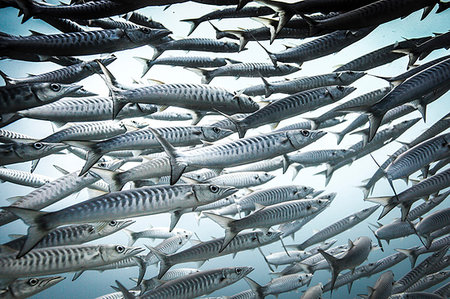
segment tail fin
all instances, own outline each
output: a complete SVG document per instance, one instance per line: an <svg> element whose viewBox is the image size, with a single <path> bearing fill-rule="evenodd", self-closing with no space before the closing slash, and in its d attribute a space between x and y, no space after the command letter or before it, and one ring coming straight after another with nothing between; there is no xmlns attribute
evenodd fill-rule
<svg viewBox="0 0 450 299"><path fill-rule="evenodd" d="M206 216L218 224L223 228L225 229L225 235L223 243L221 248L219 251L219 253L223 251L226 247L234 238L237 234L237 232L232 231L230 227L229 226L230 223L234 221L234 219L227 217L207 212L204 212L205 217Z"/></svg>
<svg viewBox="0 0 450 299"><path fill-rule="evenodd" d="M154 52L154 53L151 59L154 60L158 58L158 57L162 55L165 50L160 47L156 46L153 46Z"/></svg>
<svg viewBox="0 0 450 299"><path fill-rule="evenodd" d="M201 82L203 84L209 84L212 80L214 78L211 74L211 71L199 68L190 68L186 67L184 68L193 72L202 77Z"/></svg>
<svg viewBox="0 0 450 299"><path fill-rule="evenodd" d="M369 129L369 133L368 142L372 141L377 131L380 126L384 115L383 114L379 115L381 114L370 113L372 114L369 114L369 125L370 123Z"/></svg>
<svg viewBox="0 0 450 299"><path fill-rule="evenodd" d="M318 249L318 252L322 254L322 255L328 263L329 264L332 271L332 275L330 291L331 293L332 294L335 283L338 275L341 270L340 269L338 261L340 261L338 259L321 249Z"/></svg>
<svg viewBox="0 0 450 299"><path fill-rule="evenodd" d="M121 174L110 170L93 167L90 171L96 174L101 177L101 179L108 183L110 192L119 191L122 189L125 183L121 181L120 175Z"/></svg>
<svg viewBox="0 0 450 299"><path fill-rule="evenodd" d="M0 128L4 127L11 123L12 123L24 117L16 113L8 113L6 114L0 114Z"/></svg>
<svg viewBox="0 0 450 299"><path fill-rule="evenodd" d="M237 120L230 116L216 109L216 113L217 112L226 118L233 123L238 133L239 138L243 138L245 135L248 129L246 125L241 121Z"/></svg>
<svg viewBox="0 0 450 299"><path fill-rule="evenodd" d="M23 12L22 24L24 23L31 18L34 14L36 9L36 5L30 0L14 0L19 7L21 12L22 14Z"/></svg>
<svg viewBox="0 0 450 299"><path fill-rule="evenodd" d="M5 83L6 86L11 85L16 83L14 79L5 74L4 72L0 71L0 76L4 79Z"/></svg>
<svg viewBox="0 0 450 299"><path fill-rule="evenodd" d="M120 89L115 86L113 82L117 82L117 81L109 70L98 60L96 60L100 68L105 76L104 80L110 92L113 102L113 110L112 119L116 118L118 114L127 103L124 99L121 98L119 93Z"/></svg>
<svg viewBox="0 0 450 299"><path fill-rule="evenodd" d="M396 251L404 254L408 256L409 259L411 264L411 268L414 268L415 264L417 260L418 256L416 249L395 249Z"/></svg>
<svg viewBox="0 0 450 299"><path fill-rule="evenodd" d="M147 266L146 262L143 258L136 256L131 257L135 260L139 268L139 272L137 282L136 281L138 287L141 284L146 272Z"/></svg>
<svg viewBox="0 0 450 299"><path fill-rule="evenodd" d="M155 60L146 59L148 58L138 57L134 57L136 60L143 64L143 71L141 77L142 78L144 77L153 65L153 61Z"/></svg>
<svg viewBox="0 0 450 299"><path fill-rule="evenodd" d="M176 149L163 137L155 130L151 128L149 128L150 130L154 135L166 153L169 157L171 168L171 175L170 184L172 185L176 184L185 170L188 165L184 162L179 163L178 159L180 155Z"/></svg>
<svg viewBox="0 0 450 299"><path fill-rule="evenodd" d="M158 275L158 279L161 279L162 277L173 265L169 260L167 255L161 252L155 248L148 246L147 246L150 251L157 257L160 262L160 270Z"/></svg>
<svg viewBox="0 0 450 299"><path fill-rule="evenodd" d="M314 265L311 265L303 263L300 263L298 264L302 270L303 271L306 273L314 273L315 271Z"/></svg>
<svg viewBox="0 0 450 299"><path fill-rule="evenodd" d="M372 197L364 199L366 201L368 201L380 204L384 207L383 210L378 219L381 219L393 209L396 207L396 204L389 203L389 200L392 198L389 196L387 197Z"/></svg>
<svg viewBox="0 0 450 299"><path fill-rule="evenodd" d="M135 299L136 297L127 290L124 285L123 285L117 280L115 280L116 283L118 287L113 287L113 289L117 290L121 292L122 292L124 298L127 299Z"/></svg>
<svg viewBox="0 0 450 299"><path fill-rule="evenodd" d="M277 58L275 54L269 51L254 37L253 38L267 54L275 67L277 67Z"/></svg>
<svg viewBox="0 0 450 299"><path fill-rule="evenodd" d="M70 145L73 146L88 150L87 154L86 155L86 161L84 165L79 174L80 177L90 170L92 166L96 163L102 158L103 154L100 149L95 145L97 144L93 142L81 141L66 141L65 143Z"/></svg>
<svg viewBox="0 0 450 299"><path fill-rule="evenodd" d="M254 296L258 299L261 299L265 297L264 292L264 287L260 285L253 280L248 277L244 277L244 279L248 284L256 296Z"/></svg>
<svg viewBox="0 0 450 299"><path fill-rule="evenodd" d="M274 90L273 85L272 85L263 77L261 77L262 80L264 84L265 92L265 97L267 98L271 96L274 92Z"/></svg>
<svg viewBox="0 0 450 299"><path fill-rule="evenodd" d="M191 26L189 33L188 32L187 36L190 36L193 32L202 22L199 18L194 18L192 19L186 19L180 20L180 21L189 23Z"/></svg>
<svg viewBox="0 0 450 299"><path fill-rule="evenodd" d="M438 5L438 9L437 9L436 13L439 13L444 11L450 7L450 2L444 2L440 1Z"/></svg>
<svg viewBox="0 0 450 299"><path fill-rule="evenodd" d="M128 240L128 245L126 246L132 246L139 238L139 232L135 232L131 230L127 229L123 229L122 231L127 234Z"/></svg>
<svg viewBox="0 0 450 299"><path fill-rule="evenodd" d="M4 207L1 209L12 213L24 221L29 226L28 230L28 234L25 242L18 254L17 257L18 259L27 253L43 238L47 235L52 228L48 228L44 223L40 221L41 217L49 213L28 209L15 207L9 206L11 207Z"/></svg>

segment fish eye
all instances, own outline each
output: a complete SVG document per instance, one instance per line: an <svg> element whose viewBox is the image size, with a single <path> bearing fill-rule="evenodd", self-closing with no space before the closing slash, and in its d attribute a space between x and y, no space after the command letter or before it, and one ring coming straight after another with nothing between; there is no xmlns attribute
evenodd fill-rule
<svg viewBox="0 0 450 299"><path fill-rule="evenodd" d="M239 268L237 268L236 271L237 274L239 274L243 271Z"/></svg>
<svg viewBox="0 0 450 299"><path fill-rule="evenodd" d="M102 167L106 167L106 163L104 162L102 162L98 164L100 165L98 166Z"/></svg>
<svg viewBox="0 0 450 299"><path fill-rule="evenodd" d="M178 243L180 246L182 243L181 239Z"/></svg>
<svg viewBox="0 0 450 299"><path fill-rule="evenodd" d="M53 91L57 92L61 90L61 85L56 83L52 83L51 85L50 83L50 89Z"/></svg>
<svg viewBox="0 0 450 299"><path fill-rule="evenodd" d="M271 236L272 234L273 233L269 231L268 233L267 231L267 236Z"/></svg>
<svg viewBox="0 0 450 299"><path fill-rule="evenodd" d="M140 31L144 33L150 33L151 31L151 29L147 28L140 28Z"/></svg>
<svg viewBox="0 0 450 299"><path fill-rule="evenodd" d="M109 225L112 226L116 226L117 225L117 221L113 220L109 222Z"/></svg>
<svg viewBox="0 0 450 299"><path fill-rule="evenodd" d="M320 204L322 203L322 200L320 200L316 201Z"/></svg>
<svg viewBox="0 0 450 299"><path fill-rule="evenodd" d="M220 129L217 127L213 127L212 129L215 134L216 132L216 134L220 133Z"/></svg>
<svg viewBox="0 0 450 299"><path fill-rule="evenodd" d="M34 286L40 281L36 278L32 278L28 280L28 284L32 286Z"/></svg>
<svg viewBox="0 0 450 299"><path fill-rule="evenodd" d="M308 137L310 134L310 132L306 130L302 130L301 133L303 136Z"/></svg>
<svg viewBox="0 0 450 299"><path fill-rule="evenodd" d="M308 206L307 204L307 208L306 206L307 210L308 210L312 208L313 207L309 204Z"/></svg>
<svg viewBox="0 0 450 299"><path fill-rule="evenodd" d="M125 247L121 245L117 245L116 248L115 248L118 253L123 253L125 251Z"/></svg>
<svg viewBox="0 0 450 299"><path fill-rule="evenodd" d="M209 188L211 192L216 193L219 191L219 187L218 187L214 185L210 185Z"/></svg>
<svg viewBox="0 0 450 299"><path fill-rule="evenodd" d="M258 174L257 176L256 174L254 177L255 180L258 180L259 178Z"/></svg>
<svg viewBox="0 0 450 299"><path fill-rule="evenodd" d="M340 91L344 90L344 87L342 86L337 86L337 89Z"/></svg>
<svg viewBox="0 0 450 299"><path fill-rule="evenodd" d="M302 190L305 190L306 192L307 188L306 186L302 188L304 189Z"/></svg>
<svg viewBox="0 0 450 299"><path fill-rule="evenodd" d="M44 145L42 143L38 142L37 142L33 144L33 147L38 150L42 149Z"/></svg>

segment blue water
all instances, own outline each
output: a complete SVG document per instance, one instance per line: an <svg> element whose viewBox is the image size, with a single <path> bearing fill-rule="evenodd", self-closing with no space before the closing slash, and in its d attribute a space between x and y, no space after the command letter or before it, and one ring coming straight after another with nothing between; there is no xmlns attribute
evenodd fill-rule
<svg viewBox="0 0 450 299"><path fill-rule="evenodd" d="M313 232L373 204L362 200L362 193L357 187L364 180L371 177L377 168L371 158L367 156L350 165L339 169L326 187L323 176L315 176L323 167L302 169L295 180L291 181L291 169L284 175L278 170L276 178L260 188L290 184L302 184L338 194L331 206L295 234L295 242L301 242L310 236ZM396 20L380 26L367 37L336 54L304 63L301 71L285 77L290 78L328 73L336 67L364 54L405 38L411 38L446 32L449 28L450 11L435 15L435 9L425 20L420 21L421 12L417 12L402 20ZM117 279L130 288L133 284L128 278L137 276L137 267L103 272L88 271L73 283L70 273L64 274L68 278L56 286L38 294L35 298L93 298L113 291L110 287ZM189 3L180 5L173 5L165 11L158 7L139 10L144 14L162 23L174 32L174 38L182 38L188 33L189 25L178 20L197 17L215 9L215 7ZM201 269L207 269L242 265L256 267L249 277L263 285L271 279L270 271L258 251L240 252L234 259L230 256L219 257L205 263ZM109 68L121 83L131 84L133 78L139 78L142 70L140 64L132 56L152 57L153 51L149 46L117 53L118 59ZM21 25L15 8L0 9L0 30L10 34L27 35L29 29L49 34L58 32L42 21L30 20ZM449 111L449 92L428 107L426 124L421 121L400 137L399 141L410 141ZM169 83L200 83L200 77L190 71L179 68L164 66L154 66L146 77ZM7 60L0 62L0 69L11 77L23 77L30 73L36 74L59 68L52 63L35 63ZM60 175L51 165L58 165L70 171L79 170L83 164L82 160L71 155L54 155L42 159L35 172L55 177ZM183 216L176 227L195 231L202 240L224 236L224 230L209 220L202 220L198 226L192 213ZM5 128L39 138L52 134L53 128L49 122L33 120L21 120ZM229 57L240 61L269 62L267 55L256 43L249 43L247 51L231 54L220 54L194 53L198 55L214 55L218 57ZM368 223L375 223L381 210L378 210L369 218L352 229L337 236L338 244L343 244L365 234L377 242L368 227ZM351 293L344 287L334 291L333 298L354 298L358 294L367 294L367 286L372 286L381 273L354 282ZM359 141L360 137L353 135L346 136L338 147L333 134L328 134L305 150L330 148L346 148ZM393 240L383 253L379 250L372 251L368 259L374 261L393 253L395 248L407 248L420 243L416 235L402 239ZM260 83L260 79L220 77L214 79L211 84L233 90ZM137 218L132 230L143 230L150 226L169 226L169 214L162 214ZM357 89L350 98L387 85L386 81L370 76L366 76L353 84ZM395 75L404 72L408 61L406 57L386 65L369 71L370 74L385 76ZM32 188L3 183L1 187L0 205L10 205L5 199L12 196L26 195ZM231 20L213 21L220 29L255 28L261 25L251 20ZM8 234L26 233L26 227L20 220L0 228L0 239L2 243L8 241ZM107 89L99 76L93 76L80 82L87 89L107 96ZM44 210L54 211L89 198L85 190L55 204ZM381 163L402 145L397 142L392 142L374 153L375 159ZM211 296L231 295L249 288L243 280L215 292ZM283 50L285 45L298 45L308 40L285 39L275 41L273 45L263 42L273 53ZM127 244L125 233L119 232L111 236L96 241L95 244ZM208 23L202 23L191 37L214 37L215 33ZM392 191L384 179L376 184L373 196L391 195ZM405 260L392 268L397 280L411 269L409 261ZM330 272L321 270L315 273L311 285L315 285L320 282L327 283L331 276ZM262 248L265 254L281 251L280 241ZM347 126L357 115L353 114L346 117L347 122L328 130L335 133ZM387 224L400 215L399 210L395 210L382 219L381 223ZM438 50L429 55L423 62L448 54L447 50ZM301 291L280 294L280 298L300 298ZM30 162L7 166L14 169L29 170ZM184 55L185 51L167 51L162 57ZM152 265L147 272L146 278L156 275L158 268ZM248 136L270 131L267 126L250 132ZM136 245L157 245L156 241L139 240ZM318 116L330 108L326 107L304 116ZM404 181L396 181L395 186L398 191L406 189ZM394 122L421 116L417 111ZM173 124L155 121L154 126L165 126ZM206 118L203 124L210 123L218 118ZM196 264L183 264L176 267L196 267ZM299 119L294 118L282 122L281 126ZM438 209L450 206L447 199ZM285 242L293 245L292 238L287 238ZM186 125L190 122L179 122L175 125ZM329 298L329 293L325 293L324 298ZM282 98L276 95L271 98ZM232 139L238 138L233 134Z"/></svg>

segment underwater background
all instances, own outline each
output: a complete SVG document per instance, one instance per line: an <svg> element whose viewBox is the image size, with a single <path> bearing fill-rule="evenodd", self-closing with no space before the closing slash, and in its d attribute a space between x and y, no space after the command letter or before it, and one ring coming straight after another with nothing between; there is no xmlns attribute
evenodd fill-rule
<svg viewBox="0 0 450 299"><path fill-rule="evenodd" d="M371 177L378 168L370 156L366 156L336 171L327 187L323 176L314 174L324 169L324 166L302 169L293 182L291 168L284 174L278 169L276 179L253 189L292 184L299 184L313 187L317 190L325 190L324 194L337 191L337 196L328 208L295 234L295 241L290 237L283 240L287 244L300 243L312 235L314 230L319 230L374 203L364 202L362 193L358 188L362 181ZM422 10L402 19L398 19L379 26L365 38L349 46L338 53L303 63L301 71L284 77L291 78L328 73L334 70L337 65L343 64L355 58L405 38L412 38L447 32L450 27L450 10L435 15L436 7L428 17L421 21ZM128 287L135 286L128 278L137 276L138 268L109 270L102 273L88 270L75 281L71 281L72 273L63 274L67 279L53 287L33 297L36 298L92 298L113 292L110 286L117 279ZM163 24L172 31L175 39L185 37L189 31L189 24L179 21L183 19L199 17L218 8L191 2L169 6L165 11L163 7L150 7L138 11ZM238 253L234 259L229 255L206 261L201 270L233 266L251 266L256 269L248 275L262 286L274 278L259 252L254 250ZM108 67L120 83L132 84L134 78L139 80L143 67L133 56L152 58L153 50L148 46L114 53L119 58ZM28 35L30 29L47 34L59 32L40 20L31 19L22 25L15 8L0 9L0 31L16 35ZM397 139L407 143L450 111L450 95L448 91L443 97L428 106L426 124L422 120ZM145 77L169 83L200 83L201 77L191 71L176 67L154 65ZM56 178L61 174L51 165L58 165L69 171L80 170L85 162L72 154L48 156L42 159L35 172ZM0 70L14 78L25 77L28 73L37 74L57 69L57 65L45 62L33 63L6 59L0 61ZM198 225L193 212L182 216L176 227L195 231L201 240L224 236L224 230L211 220L203 218ZM38 138L42 138L52 133L54 129L50 122L27 119L22 119L4 128ZM189 53L193 55L227 57L246 62L270 62L268 56L256 42L250 42L247 46L248 50L238 53ZM337 241L335 245L346 244L348 239L353 240L360 236L369 236L375 244L376 239L368 227L369 223L376 223L381 208L366 220L349 230L334 237ZM385 251L375 250L370 253L368 260L375 261L394 253L394 248L407 248L421 244L416 234L402 239L392 240L388 246L383 240ZM333 291L333 298L353 298L360 294L367 294L367 286L373 286L381 273L369 277L354 281L350 294L345 286ZM346 148L359 141L360 135L347 135L341 144L337 146L335 136L330 133L303 150ZM260 78L247 78L217 77L209 84L219 86L231 91L261 83ZM351 85L358 88L343 101L389 84L384 80L366 75ZM129 229L139 231L154 226L168 226L170 219L169 213L136 218L136 222ZM368 71L367 73L382 76L392 76L405 72L408 61L406 56L391 63ZM14 196L25 195L33 189L4 182L0 187L0 206L10 205L5 199ZM212 22L221 29L254 28L262 26L257 22L249 19L226 19ZM9 242L9 234L26 234L26 226L19 220L0 227L0 243ZM106 96L108 91L103 81L97 74L79 82L86 89ZM44 211L54 211L89 198L87 192L83 190L49 207ZM278 39L271 45L266 41L261 43L272 52L278 52L284 49L284 45L298 45L309 40ZM243 279L232 285L214 292L210 296L231 295L250 288ZM374 158L381 163L402 145L395 141L373 153ZM91 243L97 244L128 244L127 236L122 231ZM191 36L215 38L215 31L206 21L200 25ZM376 184L372 196L392 195L392 190L383 178ZM397 280L411 269L409 260L405 259L391 269ZM331 275L328 270L320 270L315 273L310 286L330 281ZM347 114L345 123L324 130L336 133L350 123L359 114ZM261 248L266 255L283 250L279 241ZM420 63L424 63L447 54L449 50L436 50ZM400 215L400 209L395 209L379 222L387 224ZM167 122L154 120L154 127L191 124L188 122ZM306 285L298 291L281 294L278 298L299 298ZM247 137L270 131L269 125L248 132ZM328 106L303 115L307 117L318 116L331 108ZM158 241L139 239L134 246L157 245ZM11 168L29 171L31 162L7 166ZM417 110L395 121L395 123L421 116ZM393 183L398 193L408 187L404 181L398 180ZM159 269L155 264L147 269L146 278L155 276ZM209 124L221 118L217 116L207 116L199 124ZM167 51L162 57L184 55L185 51ZM281 122L280 126L298 121L299 116ZM448 208L450 204L448 199L439 205L438 209ZM196 267L196 263L178 265L172 268ZM99 56L83 56L83 60L92 59ZM430 254L419 256L417 264ZM236 133L224 140L237 139ZM279 99L282 95L274 95L271 99ZM330 293L325 293L323 298L330 298ZM181 250L191 246L189 242ZM419 177L417 172L411 177ZM438 288L444 282L432 288Z"/></svg>

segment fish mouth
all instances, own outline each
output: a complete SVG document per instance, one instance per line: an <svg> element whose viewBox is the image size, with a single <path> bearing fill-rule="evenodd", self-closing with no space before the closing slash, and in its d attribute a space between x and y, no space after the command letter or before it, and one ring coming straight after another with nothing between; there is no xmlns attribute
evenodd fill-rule
<svg viewBox="0 0 450 299"><path fill-rule="evenodd" d="M83 86L76 85L77 88L73 87L71 87L68 89L67 96L76 97L82 97L97 96L98 94L84 89Z"/></svg>
<svg viewBox="0 0 450 299"><path fill-rule="evenodd" d="M67 144L63 144L57 143L59 144L54 144L52 150L54 150L58 151L58 152L68 148L69 147L71 146Z"/></svg>
<svg viewBox="0 0 450 299"><path fill-rule="evenodd" d="M316 139L318 139L326 135L328 133L324 131L316 131Z"/></svg>
<svg viewBox="0 0 450 299"><path fill-rule="evenodd" d="M45 285L51 284L52 285L56 284L66 279L66 277L58 276L53 276L55 277L50 277L46 279Z"/></svg>
<svg viewBox="0 0 450 299"><path fill-rule="evenodd" d="M242 271L243 269L242 277L245 277L246 276L254 270L254 267L243 267Z"/></svg>
<svg viewBox="0 0 450 299"><path fill-rule="evenodd" d="M119 225L119 229L122 229L127 227L135 223L137 221L131 220L126 220L122 222Z"/></svg>
<svg viewBox="0 0 450 299"><path fill-rule="evenodd" d="M145 249L140 247L131 247L128 249L127 256L134 256L144 251L145 251Z"/></svg>
<svg viewBox="0 0 450 299"><path fill-rule="evenodd" d="M227 197L237 192L240 189L238 189L234 187L230 186L231 187L226 187L226 188L223 193L222 195L223 197Z"/></svg>

